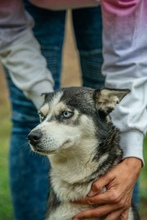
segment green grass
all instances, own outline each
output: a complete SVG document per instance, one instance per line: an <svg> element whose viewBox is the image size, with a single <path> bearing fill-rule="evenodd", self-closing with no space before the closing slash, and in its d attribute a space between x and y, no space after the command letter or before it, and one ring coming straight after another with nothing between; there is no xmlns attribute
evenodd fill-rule
<svg viewBox="0 0 147 220"><path fill-rule="evenodd" d="M0 109L0 119L1 123L0 130L0 220L13 220L13 212L11 200L9 187L8 162L8 156L9 146L10 136L11 124L9 119L10 115L9 107L4 106L4 107ZM146 210L147 204L147 167L145 166L142 170L142 172L140 178L140 199L141 197L140 211L142 216L142 220L146 220L147 218L147 208ZM147 139L146 137L144 144L144 154L145 162L147 165Z"/></svg>
<svg viewBox="0 0 147 220"><path fill-rule="evenodd" d="M143 169L142 170L140 177L140 202L141 200L140 205L140 212L143 220L146 220L147 218L147 138L146 136L144 143L144 155L145 165Z"/></svg>
<svg viewBox="0 0 147 220"><path fill-rule="evenodd" d="M145 166L142 170L140 180L140 184L141 188L140 191L140 195L142 199L147 199L147 138L145 138L144 145L144 152Z"/></svg>
<svg viewBox="0 0 147 220"><path fill-rule="evenodd" d="M8 153L10 137L11 124L9 118L9 109L6 105L4 108L1 108L0 113L0 119L1 123L0 130L0 219L3 220L12 220L13 218L12 204L11 202L9 186L8 163Z"/></svg>

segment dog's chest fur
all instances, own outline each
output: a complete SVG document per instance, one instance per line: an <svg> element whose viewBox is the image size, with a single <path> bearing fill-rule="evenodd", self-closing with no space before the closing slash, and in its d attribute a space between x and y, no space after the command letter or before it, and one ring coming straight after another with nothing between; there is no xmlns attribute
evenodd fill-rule
<svg viewBox="0 0 147 220"><path fill-rule="evenodd" d="M48 208L46 220L58 220L56 219L65 220L70 220L78 213L83 210L91 208L90 206L86 205L81 205L73 203L72 201L75 201L80 198L84 198L89 192L91 188L93 181L97 179L104 174L114 166L119 163L122 157L122 152L118 145L119 137L118 130L110 123L108 124L110 137L105 139L104 143L100 144L98 143L98 139L95 143L95 146L99 145L101 148L100 152L96 147L93 147L89 146L85 151L85 142L83 139L83 146L78 146L78 149L69 151L67 156L66 152L62 151L62 154L58 155L51 155L49 156L52 167L50 174L51 186L51 193L48 202ZM109 151L104 149L109 143ZM116 135L111 136L113 132ZM99 220L105 219L103 218L99 218ZM113 145L113 151L111 149ZM113 156L115 151L115 157Z"/></svg>
<svg viewBox="0 0 147 220"><path fill-rule="evenodd" d="M73 202L80 198L84 198L90 192L91 186L94 180L98 179L99 177L103 175L114 166L120 162L122 157L122 152L118 147L115 151L115 158L110 150L110 154L105 154L100 156L99 161L97 156L94 157L94 163L91 159L88 165L82 167L81 162L77 167L78 161L76 161L76 164L71 160L72 169L66 170L63 173L58 167L64 167L60 163L55 166L54 162L54 158L51 157L50 161L54 168L51 169L50 176L51 184L50 193L48 201L48 206L45 220L72 220L73 216L74 216L78 213L83 210L89 209L94 207L87 205L80 205ZM133 215L132 208L130 208L130 212L128 220L138 220L138 218L135 219ZM106 218L103 217L99 218L92 218L88 220L103 220ZM66 162L64 166L67 166ZM70 166L68 163L68 169ZM116 134L116 139L118 138ZM102 190L105 191L105 189Z"/></svg>

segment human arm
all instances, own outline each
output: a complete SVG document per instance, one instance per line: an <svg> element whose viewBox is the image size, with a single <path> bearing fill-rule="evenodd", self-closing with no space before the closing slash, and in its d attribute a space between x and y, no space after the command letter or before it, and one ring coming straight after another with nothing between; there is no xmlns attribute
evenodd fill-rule
<svg viewBox="0 0 147 220"><path fill-rule="evenodd" d="M18 34L16 39L12 42L10 42L9 46L2 52L1 53L1 60L4 66L8 69L13 82L18 88L22 90L27 97L32 100L37 108L37 110L41 106L43 102L43 97L42 99L41 94L45 92L49 92L53 91L54 82L53 81L52 76L50 72L47 68L46 60L45 59L42 55L40 49L40 47L38 43L34 37L30 29L26 29L20 34Z"/></svg>
<svg viewBox="0 0 147 220"><path fill-rule="evenodd" d="M44 92L49 92L53 91L54 84L51 73L47 68L47 64L45 59L41 53L40 46L32 33L33 21L32 17L25 11L23 6L23 2L19 0L14 0L12 1L8 0L0 1L0 12L1 16L0 23L0 59L3 65L8 69L13 82L18 88L22 90L27 97L32 100L38 109L42 105L43 99L40 94Z"/></svg>
<svg viewBox="0 0 147 220"><path fill-rule="evenodd" d="M101 2L103 17L103 24L104 28L103 35L104 49L103 47L104 58L104 62L102 70L104 75L106 76L106 86L116 88L128 88L132 92L116 107L111 116L114 124L121 130L121 140L120 144L124 152L124 158L129 157L136 157L143 160L143 140L147 130L147 124L146 120L147 116L147 101L146 97L147 91L147 77L146 73L147 69L147 62L146 64L147 56L147 40L145 33L147 30L147 24L145 24L147 17L146 11L147 5L147 1L135 0L124 3L124 1L111 1L105 0Z"/></svg>

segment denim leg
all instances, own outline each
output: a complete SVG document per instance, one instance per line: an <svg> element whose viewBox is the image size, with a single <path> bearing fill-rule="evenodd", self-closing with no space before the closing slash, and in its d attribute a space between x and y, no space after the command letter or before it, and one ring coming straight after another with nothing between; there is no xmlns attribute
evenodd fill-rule
<svg viewBox="0 0 147 220"><path fill-rule="evenodd" d="M49 166L49 162L47 158L32 152L28 144L27 136L30 130L36 126L39 122L37 111L32 102L25 97L21 90L16 87L11 80L8 73L6 73L7 81L10 93L10 97L12 108L12 128L10 148L9 159L10 179L10 183L12 198L14 209L15 220L43 220L44 218L46 208L47 196L49 188L48 178ZM36 36L41 45L42 52L46 58L48 66L52 73L55 81L55 89L59 88L60 82L61 64L61 60L62 46L64 35L64 30L65 12L56 13L37 8L27 3L28 8L36 20L36 24L34 30Z"/></svg>
<svg viewBox="0 0 147 220"><path fill-rule="evenodd" d="M101 68L103 60L102 55L102 24L101 11L100 7L94 7L96 8L77 9L72 11L72 18L76 41L79 52L80 62L82 73L83 86L86 86L94 88L99 88L103 86L104 84L104 78L101 73Z"/></svg>
<svg viewBox="0 0 147 220"><path fill-rule="evenodd" d="M11 103L12 109L12 120L13 124L11 134L10 148L9 155L9 162L10 184L11 192L15 218L17 220L30 220L35 219L42 220L44 215L46 204L47 194L49 186L48 182L48 178L49 162L46 157L42 158L41 156L36 154L32 152L28 144L27 136L30 130L39 123L39 119L37 113L37 111L32 102L27 99L22 92L22 91L15 87L8 74L6 74L7 81L9 89Z"/></svg>
<svg viewBox="0 0 147 220"><path fill-rule="evenodd" d="M139 205L140 201L139 196L139 180L138 180L135 185L133 193L133 200L137 208L138 209L139 209Z"/></svg>
<svg viewBox="0 0 147 220"><path fill-rule="evenodd" d="M36 7L27 1L25 0L25 7L26 9L32 16L34 18L35 24L33 31L35 36L39 42L41 46L41 49L42 53L45 57L46 58L48 67L52 74L55 81L55 89L59 88L61 80L60 81L62 66L62 49L64 37L65 23L66 15L66 11L55 11L47 10Z"/></svg>

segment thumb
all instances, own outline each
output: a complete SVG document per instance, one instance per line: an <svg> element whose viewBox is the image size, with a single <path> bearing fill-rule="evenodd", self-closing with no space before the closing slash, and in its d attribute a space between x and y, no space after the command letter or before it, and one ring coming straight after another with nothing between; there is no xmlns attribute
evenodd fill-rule
<svg viewBox="0 0 147 220"><path fill-rule="evenodd" d="M113 179L111 175L110 176L108 172L107 174L101 177L95 181L94 181L92 185L91 190L88 195L90 197L95 196L97 194L102 193L106 191L106 188L105 188Z"/></svg>

